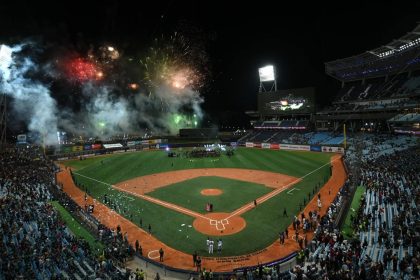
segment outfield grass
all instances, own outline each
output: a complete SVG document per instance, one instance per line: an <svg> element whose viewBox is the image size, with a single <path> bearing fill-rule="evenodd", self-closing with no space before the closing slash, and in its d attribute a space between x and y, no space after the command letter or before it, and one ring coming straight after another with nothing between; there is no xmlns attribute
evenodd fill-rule
<svg viewBox="0 0 420 280"><path fill-rule="evenodd" d="M93 235L85 229L83 225L78 222L60 203L56 201L52 201L51 204L58 211L60 216L72 233L77 237L83 239L87 241L91 249L97 254L102 253L104 248L103 244L97 241Z"/></svg>
<svg viewBox="0 0 420 280"><path fill-rule="evenodd" d="M213 176L203 176L170 185L156 190L147 194L148 195L186 208L201 213L207 213L205 209L206 203L212 203L214 206L213 212L219 212L230 213L244 205L263 195L273 191L273 189L260 184L253 183ZM204 196L199 193L204 189L208 189L211 188L216 188L222 190L223 194L216 196Z"/></svg>
<svg viewBox="0 0 420 280"><path fill-rule="evenodd" d="M328 162L331 155L326 153L292 151L260 149L239 148L231 158L224 155L216 159L212 158L188 159L182 157L172 158L168 158L164 151L151 151L127 153L89 158L81 161L77 160L65 162L66 165L73 167L83 175L95 178L99 178L106 183L113 184L139 176L175 170L179 170L195 168L240 168L262 170L285 174L297 177L303 176L309 172Z"/></svg>
<svg viewBox="0 0 420 280"><path fill-rule="evenodd" d="M169 246L188 253L193 253L196 249L199 255L206 256L206 236L196 231L191 227L194 218L152 203L112 189L109 184L114 184L124 180L144 175L168 171L195 168L243 168L269 171L294 176L299 178L313 172L293 187L297 189L290 194L283 192L243 215L247 223L247 227L242 231L234 235L223 237L224 247L221 256L240 255L250 253L265 248L278 238L278 232L283 230L291 223L293 215L298 213L304 202L308 203L308 193L312 198L314 190L319 184L323 185L329 177L329 164L331 154L305 152L281 151L239 148L233 157L222 156L217 160L206 158L193 160L182 158L168 158L165 152L156 151L120 154L109 157L90 158L86 160L65 163L77 169L80 174L105 182L99 183L75 174L76 180L85 186L93 197L102 200L104 194L117 203L117 211L138 225L142 222L142 227L146 229L150 222L152 228L152 232L156 237ZM163 200L180 200L181 191L177 195ZM185 194L200 200L204 198L200 196L194 195L194 191ZM233 204L237 196L232 195L228 201ZM283 208L287 209L289 217L283 217ZM178 188L186 187L179 183ZM165 187L156 191L164 191Z"/></svg>
<svg viewBox="0 0 420 280"><path fill-rule="evenodd" d="M360 207L361 201L361 200L366 189L362 186L358 186L356 190L355 194L351 203L351 205L346 217L345 222L342 228L342 232L345 238L349 238L353 237L353 234L354 230L352 226L351 219L351 215L355 215Z"/></svg>

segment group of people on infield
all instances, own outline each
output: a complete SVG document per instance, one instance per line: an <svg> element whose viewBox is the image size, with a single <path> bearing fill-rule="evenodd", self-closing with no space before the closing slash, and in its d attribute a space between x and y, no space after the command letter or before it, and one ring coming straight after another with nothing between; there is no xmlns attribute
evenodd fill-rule
<svg viewBox="0 0 420 280"><path fill-rule="evenodd" d="M214 250L215 242L214 240L208 237L206 241L206 243L208 251L209 254L213 254ZM221 253L223 245L223 243L221 239L219 237L219 240L217 242L217 252L220 253Z"/></svg>

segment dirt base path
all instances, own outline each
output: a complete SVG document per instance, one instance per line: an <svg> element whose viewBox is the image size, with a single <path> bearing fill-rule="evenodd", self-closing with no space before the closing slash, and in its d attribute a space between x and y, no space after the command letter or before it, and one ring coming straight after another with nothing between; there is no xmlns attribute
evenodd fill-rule
<svg viewBox="0 0 420 280"><path fill-rule="evenodd" d="M152 259L158 259L158 250L162 247L165 252L164 264L172 267L189 270L196 270L192 263L192 256L172 248L166 245L151 235L150 235L131 222L99 202L88 196L88 203L95 203L95 212L93 215L102 223L110 228L116 228L117 224L121 226L122 230L128 232L128 240L134 246L135 241L139 240L142 245L144 254ZM257 252L246 255L230 257L219 257L215 258L203 257L202 266L219 272L228 271L245 266L252 266L261 263L267 263L287 256L299 249L298 243L292 239L292 234L289 234L289 239L285 240L285 245L281 245L276 239L272 244L266 248ZM321 215L325 214L326 210L333 200L346 179L346 174L339 155L332 157L333 173L328 182L322 187L320 191L322 203ZM63 183L63 189L79 206L84 207L84 193L73 184L69 170L62 170L57 176L59 182ZM317 195L309 202L304 211L306 215L310 211L317 209ZM254 181L266 185L279 186L272 180L268 183L264 177L260 177L261 181ZM308 240L311 240L313 233L307 233ZM294 233L292 225L289 225L289 232ZM220 176L220 174L214 175L199 175L202 176ZM244 180L244 178L231 178L234 179ZM152 178L157 176L150 175L150 180ZM256 176L249 176L256 180ZM160 186L167 185L163 182ZM223 172L224 169L218 169ZM244 213L240 211L237 213Z"/></svg>
<svg viewBox="0 0 420 280"><path fill-rule="evenodd" d="M297 179L294 177L272 172L248 169L226 168L203 168L201 169L189 169L165 172L143 176L120 182L114 186L118 188L122 188L127 191L135 192L139 194L145 194L159 188L169 185L203 176L214 176L237 180L261 184L275 189L290 183Z"/></svg>

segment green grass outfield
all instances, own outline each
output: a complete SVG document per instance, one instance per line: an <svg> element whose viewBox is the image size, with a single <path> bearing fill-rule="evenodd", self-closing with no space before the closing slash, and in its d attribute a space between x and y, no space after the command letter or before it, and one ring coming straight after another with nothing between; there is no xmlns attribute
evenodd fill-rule
<svg viewBox="0 0 420 280"><path fill-rule="evenodd" d="M196 231L191 227L194 218L112 189L109 185L140 176L168 171L196 168L243 168L269 171L299 177L306 177L294 186L295 190L290 194L283 192L243 215L247 223L247 227L237 234L223 237L224 245L222 256L240 255L250 253L265 248L278 238L278 233L283 230L291 223L293 215L297 214L304 199L308 203L308 194L312 195L318 184L324 185L329 176L329 163L331 154L308 152L239 148L232 157L223 156L219 158L188 159L184 158L168 158L164 151L151 151L119 154L66 162L66 165L76 168L75 173L79 173L90 178L75 175L76 181L84 186L93 197L101 200L106 193L115 203L114 208L123 215L138 225L142 222L142 227L146 229L149 223L152 227L152 232L159 240L172 247L190 254L197 250L198 254L206 256L206 236ZM186 180L185 185L177 184L180 188L184 188L187 196L195 198L195 204L187 208L201 212L203 207L203 198L196 189L185 187L190 183ZM177 200L181 192L172 186L156 190L156 194L166 201ZM242 198L232 194L228 201L235 205L242 205L237 200L241 199L246 200L264 193L263 187L257 185L254 191L250 188L247 194ZM235 180L222 179L218 188L228 188L230 183ZM203 180L208 179L210 187L215 188L211 181L215 177L202 177L197 179ZM285 207L289 215L286 219L282 214Z"/></svg>
<svg viewBox="0 0 420 280"><path fill-rule="evenodd" d="M342 232L345 238L349 238L353 237L353 232L354 230L352 226L351 219L351 215L355 216L360 206L361 202L361 200L366 189L366 188L362 186L358 186L356 190L355 194L351 203L351 205L346 217L345 222L342 228Z"/></svg>
<svg viewBox="0 0 420 280"><path fill-rule="evenodd" d="M59 202L55 201L51 201L51 205L59 212L59 215L73 234L77 237L83 239L87 241L90 247L96 255L102 254L104 247L101 243L96 240L95 237L86 230L83 225L78 222Z"/></svg>

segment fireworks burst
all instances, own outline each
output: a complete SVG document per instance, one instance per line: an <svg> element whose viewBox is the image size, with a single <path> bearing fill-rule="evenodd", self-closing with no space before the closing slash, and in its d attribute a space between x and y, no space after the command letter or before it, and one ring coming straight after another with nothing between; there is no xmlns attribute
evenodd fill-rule
<svg viewBox="0 0 420 280"><path fill-rule="evenodd" d="M136 83L131 83L127 86L132 90L137 90L139 87L140 86Z"/></svg>
<svg viewBox="0 0 420 280"><path fill-rule="evenodd" d="M108 45L107 46L103 46L99 48L101 58L104 62L109 63L109 62L120 58L120 54L118 50L115 47Z"/></svg>
<svg viewBox="0 0 420 280"><path fill-rule="evenodd" d="M204 85L205 75L203 70L203 64L205 60L201 55L196 55L203 53L198 51L181 35L176 33L167 40L163 37L155 40L155 47L150 48L147 58L140 61L143 66L145 71L144 75L144 79L151 90L162 85L167 85L179 90L190 88L194 90L198 90Z"/></svg>
<svg viewBox="0 0 420 280"><path fill-rule="evenodd" d="M108 45L104 45L98 48L93 48L89 50L86 56L78 54L77 53L76 58L65 59L62 65L63 71L66 75L67 79L71 81L83 82L90 81L96 81L103 80L106 75L109 79L111 74L115 74L114 67L116 62L120 57L120 53L115 47ZM57 61L61 61L59 58Z"/></svg>
<svg viewBox="0 0 420 280"><path fill-rule="evenodd" d="M169 74L169 83L175 88L179 89L183 89L186 87L191 87L195 85L198 78L195 72L188 68L184 69L181 69L177 71L171 72Z"/></svg>
<svg viewBox="0 0 420 280"><path fill-rule="evenodd" d="M71 60L66 63L65 68L67 74L70 80L73 80L81 82L92 80L100 80L103 78L104 74L99 66L92 62L85 59L79 57Z"/></svg>

